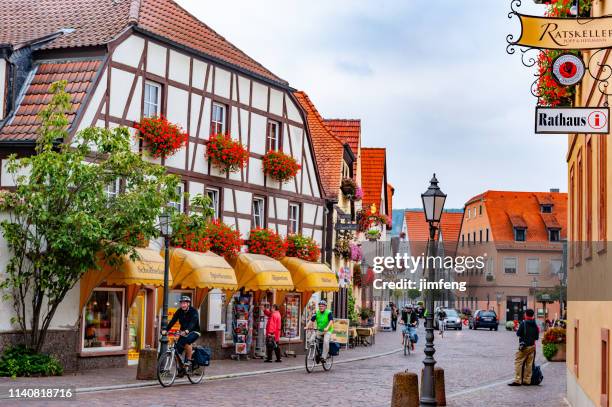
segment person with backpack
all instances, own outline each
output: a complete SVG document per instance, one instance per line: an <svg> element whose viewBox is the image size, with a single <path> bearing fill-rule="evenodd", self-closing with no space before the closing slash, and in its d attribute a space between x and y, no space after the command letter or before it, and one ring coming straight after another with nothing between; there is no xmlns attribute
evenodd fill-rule
<svg viewBox="0 0 612 407"><path fill-rule="evenodd" d="M276 362L281 363L281 352L279 342L280 342L281 326L281 315L279 311L279 307L276 303L272 305L272 310L269 309L267 304L263 314L268 318L266 328L266 359L263 361L268 363L272 362L272 352L274 351L276 358Z"/></svg>
<svg viewBox="0 0 612 407"><path fill-rule="evenodd" d="M534 309L527 309L525 313L525 319L519 325L516 334L519 338L519 347L515 357L515 380L507 385L511 386L532 385L532 373L535 360L535 343L539 338L539 329L534 318Z"/></svg>

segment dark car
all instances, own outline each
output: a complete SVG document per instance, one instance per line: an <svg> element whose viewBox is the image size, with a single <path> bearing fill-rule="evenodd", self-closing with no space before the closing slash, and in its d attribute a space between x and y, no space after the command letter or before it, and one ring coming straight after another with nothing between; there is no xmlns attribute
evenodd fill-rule
<svg viewBox="0 0 612 407"><path fill-rule="evenodd" d="M481 310L477 310L472 315L469 320L469 329L488 328L491 330L498 330L498 321L496 313L493 311Z"/></svg>

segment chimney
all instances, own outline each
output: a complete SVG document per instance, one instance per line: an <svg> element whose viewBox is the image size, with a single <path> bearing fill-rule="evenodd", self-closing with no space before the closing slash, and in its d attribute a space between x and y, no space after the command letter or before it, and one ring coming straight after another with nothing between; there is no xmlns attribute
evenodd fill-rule
<svg viewBox="0 0 612 407"><path fill-rule="evenodd" d="M560 191L560 189L558 188L550 188L550 192L553 193L559 193Z"/></svg>

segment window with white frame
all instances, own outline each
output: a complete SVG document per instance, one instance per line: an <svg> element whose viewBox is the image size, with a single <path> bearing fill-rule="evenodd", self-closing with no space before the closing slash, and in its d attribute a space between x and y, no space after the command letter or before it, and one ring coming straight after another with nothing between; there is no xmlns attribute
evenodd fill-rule
<svg viewBox="0 0 612 407"><path fill-rule="evenodd" d="M289 207L289 228L288 233L293 234L295 234L299 232L300 211L300 205L298 204L290 204Z"/></svg>
<svg viewBox="0 0 612 407"><path fill-rule="evenodd" d="M527 270L528 274L539 274L540 272L540 259L538 258L529 258L531 259L527 259Z"/></svg>
<svg viewBox="0 0 612 407"><path fill-rule="evenodd" d="M153 117L160 116L161 108L161 90L162 88L160 84L146 80L145 84L144 105L143 117Z"/></svg>
<svg viewBox="0 0 612 407"><path fill-rule="evenodd" d="M266 145L266 151L276 151L280 149L280 123L272 120L268 120L267 124Z"/></svg>
<svg viewBox="0 0 612 407"><path fill-rule="evenodd" d="M108 199L116 198L120 191L120 180L118 179L106 185L104 191L107 198Z"/></svg>
<svg viewBox="0 0 612 407"><path fill-rule="evenodd" d="M517 258L513 257L504 258L503 264L504 266L504 272L507 273L512 274L516 274L517 272Z"/></svg>
<svg viewBox="0 0 612 407"><path fill-rule="evenodd" d="M82 336L83 340L82 345L83 351L110 351L123 349L124 321L124 288L96 288L92 293L88 301L83 310Z"/></svg>
<svg viewBox="0 0 612 407"><path fill-rule="evenodd" d="M561 259L552 259L551 258L550 263L551 274L558 275L562 272L561 271L563 263Z"/></svg>
<svg viewBox="0 0 612 407"><path fill-rule="evenodd" d="M215 188L206 188L205 192L207 197L211 200L211 206L214 211L213 219L219 219L220 217L220 196L219 189Z"/></svg>
<svg viewBox="0 0 612 407"><path fill-rule="evenodd" d="M211 128L210 131L211 135L221 134L225 134L226 130L227 110L227 106L219 103L214 102L212 105Z"/></svg>
<svg viewBox="0 0 612 407"><path fill-rule="evenodd" d="M253 221L253 228L263 228L264 226L265 202L263 198L254 198L252 203Z"/></svg>
<svg viewBox="0 0 612 407"><path fill-rule="evenodd" d="M183 183L180 183L177 187L177 201L172 201L168 203L168 206L175 208L178 213L183 213L185 208L184 207L184 195L185 187Z"/></svg>
<svg viewBox="0 0 612 407"><path fill-rule="evenodd" d="M350 169L348 164L344 161L343 160L342 167L342 178L344 179L351 178L350 173Z"/></svg>

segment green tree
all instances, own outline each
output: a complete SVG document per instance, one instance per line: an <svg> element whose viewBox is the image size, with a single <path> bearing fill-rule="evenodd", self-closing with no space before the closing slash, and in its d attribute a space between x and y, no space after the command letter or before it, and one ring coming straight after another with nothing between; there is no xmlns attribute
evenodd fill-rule
<svg viewBox="0 0 612 407"><path fill-rule="evenodd" d="M408 297L412 300L414 300L420 297L421 295L421 291L417 289L409 289L407 292Z"/></svg>
<svg viewBox="0 0 612 407"><path fill-rule="evenodd" d="M27 346L39 352L44 344L47 331L60 303L87 270L97 268L100 254L111 264L118 264L125 255L134 261L139 257L134 247L143 240L158 235L158 215L169 200L177 198L178 178L167 174L163 167L144 161L141 156L130 149L130 134L126 128L105 129L101 128L88 128L78 133L70 143L63 143L69 139L67 114L70 110L70 97L65 91L65 81L51 84L52 100L38 115L41 120L35 154L26 158L9 157L7 172L14 177L16 184L15 192L3 192L0 198L0 209L8 213L8 218L0 222L0 228L7 242L11 257L7 265L5 279L0 285L4 290L6 299L12 301L15 312L11 322L19 327ZM114 196L105 192L106 187L117 182L121 185L121 193Z"/></svg>

